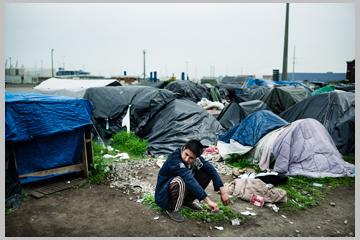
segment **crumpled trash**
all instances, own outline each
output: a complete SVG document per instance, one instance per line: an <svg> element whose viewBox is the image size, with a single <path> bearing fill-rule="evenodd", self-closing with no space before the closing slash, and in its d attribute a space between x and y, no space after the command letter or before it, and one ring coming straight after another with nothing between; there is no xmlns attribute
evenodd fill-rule
<svg viewBox="0 0 360 240"><path fill-rule="evenodd" d="M119 153L115 155L106 154L102 156L106 159L114 159L125 160L130 159L129 155L128 154L124 152L125 153Z"/></svg>
<svg viewBox="0 0 360 240"><path fill-rule="evenodd" d="M214 228L221 231L225 229L221 226L214 226Z"/></svg>
<svg viewBox="0 0 360 240"><path fill-rule="evenodd" d="M159 216L156 216L152 219L157 220L159 219Z"/></svg>
<svg viewBox="0 0 360 240"><path fill-rule="evenodd" d="M108 152L109 151L113 151L115 149L113 148L109 145L107 147Z"/></svg>
<svg viewBox="0 0 360 240"><path fill-rule="evenodd" d="M255 216L256 214L256 213L248 211L243 211L245 212L239 212L243 215L248 216L248 215Z"/></svg>
<svg viewBox="0 0 360 240"><path fill-rule="evenodd" d="M236 219L232 219L231 222L231 223L233 226L240 225L240 221L237 217Z"/></svg>
<svg viewBox="0 0 360 240"><path fill-rule="evenodd" d="M319 183L313 183L313 186L320 187L324 186L323 185Z"/></svg>
<svg viewBox="0 0 360 240"><path fill-rule="evenodd" d="M271 203L266 203L265 206L272 208L272 209L274 212L278 212L279 208L279 206L278 208L275 204Z"/></svg>

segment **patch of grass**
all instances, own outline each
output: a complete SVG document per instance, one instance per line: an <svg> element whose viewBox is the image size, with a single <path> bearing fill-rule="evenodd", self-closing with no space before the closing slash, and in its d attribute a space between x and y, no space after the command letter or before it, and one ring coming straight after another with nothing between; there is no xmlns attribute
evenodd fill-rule
<svg viewBox="0 0 360 240"><path fill-rule="evenodd" d="M290 177L287 183L283 185L278 186L279 188L284 189L287 193L288 200L287 203L282 204L282 209L289 211L295 211L313 207L318 205L319 203L326 195L331 189L340 186L350 186L355 183L355 178L351 177L332 178L328 177L324 178L308 178L300 176L295 177ZM313 183L318 183L323 185L320 187L314 186Z"/></svg>
<svg viewBox="0 0 360 240"><path fill-rule="evenodd" d="M97 143L93 140L93 152L94 150L93 162L91 165L93 169L92 168L91 173L88 179L90 183L99 184L103 183L106 179L109 174L110 170L110 164L114 161L111 159L104 159L102 155L104 150L102 145Z"/></svg>
<svg viewBox="0 0 360 240"><path fill-rule="evenodd" d="M350 164L355 164L355 153L349 153L351 154L343 155L343 159L347 162L352 163Z"/></svg>
<svg viewBox="0 0 360 240"><path fill-rule="evenodd" d="M129 154L129 155L132 159L136 159L143 158L145 154L148 147L148 142L136 136L134 132L127 133L126 131L122 131L115 134L112 141L111 146L116 149Z"/></svg>
<svg viewBox="0 0 360 240"><path fill-rule="evenodd" d="M253 163L252 159L246 155L238 156L240 155L232 155L231 157L225 160L225 163L233 167L241 169L246 168L251 168L255 170L256 172L260 172L260 169L258 165Z"/></svg>
<svg viewBox="0 0 360 240"><path fill-rule="evenodd" d="M7 215L13 212L13 209L11 208L7 208L6 206L5 211L5 215Z"/></svg>
<svg viewBox="0 0 360 240"><path fill-rule="evenodd" d="M181 208L180 211L181 213L185 218L194 219L198 221L217 222L231 221L233 219L237 218L243 223L245 218L239 213L235 211L230 207L228 206L224 206L221 202L217 202L220 210L218 213L212 213L210 209L208 208L206 204L202 204L202 207L207 210L203 211L196 211L186 208ZM155 201L154 196L150 194L146 194L145 196L144 194L144 202L150 206L150 208L160 212L162 211L161 208L156 205Z"/></svg>

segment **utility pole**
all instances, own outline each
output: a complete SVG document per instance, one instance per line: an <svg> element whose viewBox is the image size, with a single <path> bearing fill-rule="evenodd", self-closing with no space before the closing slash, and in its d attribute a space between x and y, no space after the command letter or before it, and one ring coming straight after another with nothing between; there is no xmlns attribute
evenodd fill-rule
<svg viewBox="0 0 360 240"><path fill-rule="evenodd" d="M146 51L144 48L143 53L143 78L144 82L146 79L146 68L145 59Z"/></svg>
<svg viewBox="0 0 360 240"><path fill-rule="evenodd" d="M189 78L188 69L188 61L186 61L186 80L190 79Z"/></svg>
<svg viewBox="0 0 360 240"><path fill-rule="evenodd" d="M293 72L292 79L294 82L295 77L294 79L295 67L295 44L294 47L293 60Z"/></svg>
<svg viewBox="0 0 360 240"><path fill-rule="evenodd" d="M54 49L51 49L51 63L52 73L52 77L54 77L54 73L53 62L53 55Z"/></svg>
<svg viewBox="0 0 360 240"><path fill-rule="evenodd" d="M287 80L288 76L287 71L288 51L288 31L289 13L289 3L286 3L286 11L285 28L284 45L283 59L282 74L282 81Z"/></svg>

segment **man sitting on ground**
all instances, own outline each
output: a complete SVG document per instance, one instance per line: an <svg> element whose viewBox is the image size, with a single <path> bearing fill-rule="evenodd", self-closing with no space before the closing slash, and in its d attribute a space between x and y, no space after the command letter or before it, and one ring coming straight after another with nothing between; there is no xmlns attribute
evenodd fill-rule
<svg viewBox="0 0 360 240"><path fill-rule="evenodd" d="M181 149L179 148L169 155L167 159L159 171L155 193L155 200L156 204L166 211L170 218L176 221L185 221L179 210L183 206L196 210L202 210L201 206L193 200L197 199L200 201L204 200L214 213L219 211L217 204L210 199L204 190L212 179L215 191L220 191L222 203L226 206L229 202L229 197L226 189L219 175L213 166L201 156L204 146L197 140L190 140Z"/></svg>

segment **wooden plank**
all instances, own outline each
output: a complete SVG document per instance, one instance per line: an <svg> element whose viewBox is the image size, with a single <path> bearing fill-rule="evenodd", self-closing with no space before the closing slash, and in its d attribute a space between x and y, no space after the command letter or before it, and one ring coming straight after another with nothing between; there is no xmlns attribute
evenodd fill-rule
<svg viewBox="0 0 360 240"><path fill-rule="evenodd" d="M19 178L31 177L32 176L37 177L46 176L52 174L61 174L73 171L82 171L83 169L83 164L81 163L79 164L68 166L57 168L40 171L31 173L24 174L19 176Z"/></svg>
<svg viewBox="0 0 360 240"><path fill-rule="evenodd" d="M86 145L87 145L85 136L85 132L83 136L83 140L82 157L82 163L83 167L82 168L84 172L84 176L87 177L88 177L89 174L88 169L88 163Z"/></svg>
<svg viewBox="0 0 360 240"><path fill-rule="evenodd" d="M38 199L43 197L46 195L32 189L29 190L27 190L28 193Z"/></svg>

